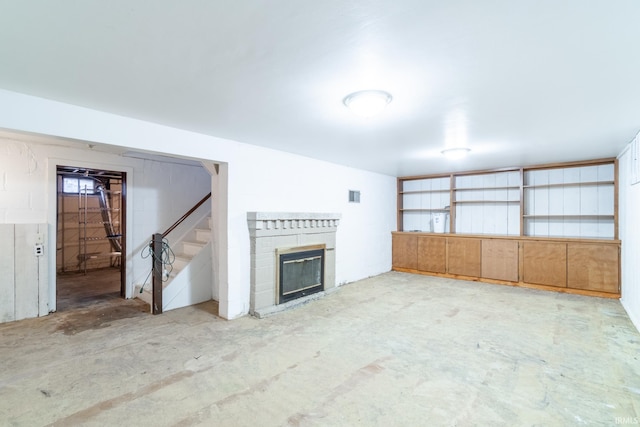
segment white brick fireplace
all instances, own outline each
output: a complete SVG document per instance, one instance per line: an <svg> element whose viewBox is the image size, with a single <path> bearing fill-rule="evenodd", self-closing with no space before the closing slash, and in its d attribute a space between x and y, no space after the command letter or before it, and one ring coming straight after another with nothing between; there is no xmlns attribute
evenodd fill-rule
<svg viewBox="0 0 640 427"><path fill-rule="evenodd" d="M341 215L336 213L291 213L269 212L248 212L247 217L251 243L251 278L250 313L258 317L262 317L322 295L327 291L335 288L335 253L336 231ZM280 304L279 299L277 270L278 270L278 252L291 252L297 249L303 251L308 247L324 247L324 285L321 292Z"/></svg>

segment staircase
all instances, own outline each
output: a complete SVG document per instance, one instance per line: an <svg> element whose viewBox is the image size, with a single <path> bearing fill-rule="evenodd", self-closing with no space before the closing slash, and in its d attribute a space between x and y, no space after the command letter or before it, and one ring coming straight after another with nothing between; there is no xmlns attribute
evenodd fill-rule
<svg viewBox="0 0 640 427"><path fill-rule="evenodd" d="M211 217L204 220L186 234L182 240L169 243L175 255L172 267L166 266L165 270L171 270L168 277L163 277L162 312L192 305L212 299L212 278ZM152 305L152 287L150 282L144 286L142 294L140 291L141 284L135 286L135 296Z"/></svg>

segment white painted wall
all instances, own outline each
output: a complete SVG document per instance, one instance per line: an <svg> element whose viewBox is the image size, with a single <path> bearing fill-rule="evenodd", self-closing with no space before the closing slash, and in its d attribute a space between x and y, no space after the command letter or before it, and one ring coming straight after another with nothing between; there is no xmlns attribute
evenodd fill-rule
<svg viewBox="0 0 640 427"><path fill-rule="evenodd" d="M219 284L220 314L229 319L246 314L249 308L250 268L249 237L246 216L246 211L340 212L343 216L337 234L336 262L337 266L336 279L339 284L378 274L391 269L391 232L396 228L396 182L394 177L364 171L281 152L150 123L6 91L0 90L0 127L120 146L136 149L224 162L225 175L221 182L228 180L228 193L225 200L227 219L226 234L216 240L226 247L226 270L215 272ZM361 204L349 204L348 189L361 191ZM220 218L217 223L225 223Z"/></svg>
<svg viewBox="0 0 640 427"><path fill-rule="evenodd" d="M127 172L128 176L127 233L127 296L132 297L133 284L141 283L147 275L150 268L150 261L140 258L140 252L155 232L162 232L211 189L211 178L203 167L161 162L124 157L106 152L55 145L55 141L46 141L41 138L32 138L35 142L31 142L29 136L20 136L17 140L0 136L0 224L48 223L49 243L46 249L46 255L49 259L48 311L55 310L55 266L56 240L54 234L56 230L56 165L96 168Z"/></svg>
<svg viewBox="0 0 640 427"><path fill-rule="evenodd" d="M635 326L640 332L640 227L639 219L640 205L640 183L631 186L632 150L626 150L619 156L619 235L622 242L622 255L621 259L622 273L621 302Z"/></svg>
<svg viewBox="0 0 640 427"><path fill-rule="evenodd" d="M229 311L224 317L234 318L247 313L249 309L250 287L250 245L246 213L252 211L281 212L340 212L342 217L336 237L336 283L341 284L389 271L391 267L391 241L390 232L396 228L396 182L394 177L372 173L278 151L229 141L229 148L226 152L234 154L228 165L228 266L229 272L228 303ZM348 203L348 190L361 190L361 204ZM222 308L224 296L221 292L220 301Z"/></svg>

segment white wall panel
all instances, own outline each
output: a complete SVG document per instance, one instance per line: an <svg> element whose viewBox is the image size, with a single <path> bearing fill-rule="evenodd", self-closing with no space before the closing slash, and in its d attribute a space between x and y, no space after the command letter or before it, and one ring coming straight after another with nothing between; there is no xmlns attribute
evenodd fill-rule
<svg viewBox="0 0 640 427"><path fill-rule="evenodd" d="M551 219L549 220L548 221L548 235L551 236L563 236L565 235L564 230L564 220L558 219Z"/></svg>
<svg viewBox="0 0 640 427"><path fill-rule="evenodd" d="M599 215L614 215L614 207L615 193L614 188L608 187L598 187L598 198L597 211Z"/></svg>
<svg viewBox="0 0 640 427"><path fill-rule="evenodd" d="M565 219L560 221L563 226L557 231L555 235L564 237L579 236L587 237L582 235L581 231L583 228L584 223L593 222L592 220L579 220ZM590 235L588 237L594 237L596 236Z"/></svg>
<svg viewBox="0 0 640 427"><path fill-rule="evenodd" d="M443 209L450 204L450 192L435 192L430 194L430 206L435 209Z"/></svg>
<svg viewBox="0 0 640 427"><path fill-rule="evenodd" d="M37 225L33 224L17 224L15 228L15 243L14 247L15 261L15 319L19 320L38 316L39 306L39 286L38 282L39 272L39 265L37 257L34 254L34 248L38 231Z"/></svg>
<svg viewBox="0 0 640 427"><path fill-rule="evenodd" d="M550 201L552 198L549 188L540 188L531 191L534 195L534 204L533 209L529 212L534 215L549 215L555 212L550 208ZM561 214L561 210L556 212Z"/></svg>
<svg viewBox="0 0 640 427"><path fill-rule="evenodd" d="M37 224L37 232L41 239L44 250L43 256L37 258L38 262L38 286L39 288L38 293L39 297L38 304L38 315L41 316L47 315L50 311L49 302L49 261L50 257L53 264L53 259L49 256L48 251L49 226L46 224Z"/></svg>
<svg viewBox="0 0 640 427"><path fill-rule="evenodd" d="M482 184L479 185L485 188L487 188L496 187L497 185L496 174L483 174L477 182Z"/></svg>
<svg viewBox="0 0 640 427"><path fill-rule="evenodd" d="M597 220L593 220L584 220L577 223L578 228L577 229L577 234L571 234L571 230L567 229L567 235L571 236L572 235L586 236L599 237L602 231L600 228L600 223L603 221Z"/></svg>
<svg viewBox="0 0 640 427"><path fill-rule="evenodd" d="M549 169L548 171L547 169L548 177L548 183L562 183L566 182L564 176L565 178L565 171L562 169Z"/></svg>
<svg viewBox="0 0 640 427"><path fill-rule="evenodd" d="M548 172L545 170L531 170L533 171L528 171L524 173L525 180L524 185L537 185L548 184Z"/></svg>
<svg viewBox="0 0 640 427"><path fill-rule="evenodd" d="M621 301L635 326L640 332L640 233L638 232L640 225L639 215L640 209L640 184L631 185L632 165L632 150L627 150L619 157L619 232L622 243L621 262L621 283Z"/></svg>
<svg viewBox="0 0 640 427"><path fill-rule="evenodd" d="M507 234L512 235L520 235L520 208L519 204L508 204L507 225Z"/></svg>
<svg viewBox="0 0 640 427"><path fill-rule="evenodd" d="M597 206L597 193L594 192L595 188L588 192L584 192L582 187L571 187L569 188L563 188L560 193L562 198L561 200L552 200L550 203L559 205L562 209L561 215L577 215L584 214L581 210L581 192L584 197L589 198L589 206Z"/></svg>
<svg viewBox="0 0 640 427"><path fill-rule="evenodd" d="M576 207L576 213L582 213L586 215L597 215L600 207L604 201L600 199L599 195L602 193L598 188L591 185L592 186L581 186L577 195L578 199L578 203Z"/></svg>
<svg viewBox="0 0 640 427"><path fill-rule="evenodd" d="M403 186L403 191L419 191L423 190L423 182L426 180L407 180L409 181L404 181Z"/></svg>
<svg viewBox="0 0 640 427"><path fill-rule="evenodd" d="M503 173L495 174L494 177L494 185L497 187L505 187L509 185L509 180L510 176L514 173L510 172L508 173ZM520 184L515 184L518 185Z"/></svg>
<svg viewBox="0 0 640 427"><path fill-rule="evenodd" d="M507 219L505 215L501 215L503 209L498 210L497 206L494 204L481 205L483 220L482 225L480 231L484 234L503 234L503 232L499 231L500 226L498 224L505 224ZM493 192L491 189L489 192ZM487 197L493 197L491 195ZM506 226L505 229L506 232Z"/></svg>
<svg viewBox="0 0 640 427"><path fill-rule="evenodd" d="M42 242L46 243L47 233L45 224L0 224L0 250L3 255L0 259L0 323L48 314L48 294L47 271L48 261L46 256L36 257L34 250L35 244L39 241L38 236Z"/></svg>
<svg viewBox="0 0 640 427"><path fill-rule="evenodd" d="M614 168L609 165L599 165L598 168L598 172L597 174L598 180L607 181L614 181L615 176L615 172Z"/></svg>
<svg viewBox="0 0 640 427"><path fill-rule="evenodd" d="M564 201L567 196L565 190L562 188L553 187L546 189L542 192L547 194L546 200L543 199L544 206L543 211L550 215L564 215L566 208Z"/></svg>
<svg viewBox="0 0 640 427"><path fill-rule="evenodd" d="M600 170L602 169L603 165L596 165L594 166L586 166L577 168L575 169L579 169L579 182L595 182L599 180L599 176L598 175ZM607 167L607 169L613 170L613 168ZM613 180L613 178L610 179Z"/></svg>
<svg viewBox="0 0 640 427"><path fill-rule="evenodd" d="M450 178L448 177L442 177L434 180L436 187L435 185L434 189L446 190L450 190Z"/></svg>
<svg viewBox="0 0 640 427"><path fill-rule="evenodd" d="M563 179L559 182L566 183L576 183L581 182L581 171L582 167L574 167L562 169ZM557 170L553 170L554 174Z"/></svg>
<svg viewBox="0 0 640 427"><path fill-rule="evenodd" d="M418 212L403 212L403 223L404 231L426 231L421 227L423 227L422 222L424 215Z"/></svg>
<svg viewBox="0 0 640 427"><path fill-rule="evenodd" d="M0 224L0 254L3 254L0 257L0 323L15 320L15 294L14 271L14 244L15 236L13 224Z"/></svg>
<svg viewBox="0 0 640 427"><path fill-rule="evenodd" d="M425 195L421 193L414 193L410 194L405 194L403 197L403 209L420 209L423 204L423 199Z"/></svg>

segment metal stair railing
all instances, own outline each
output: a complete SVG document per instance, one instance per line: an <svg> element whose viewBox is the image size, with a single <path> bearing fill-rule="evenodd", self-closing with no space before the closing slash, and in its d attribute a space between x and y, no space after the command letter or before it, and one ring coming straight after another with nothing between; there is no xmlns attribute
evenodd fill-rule
<svg viewBox="0 0 640 427"><path fill-rule="evenodd" d="M210 198L212 194L210 193L204 197L179 219L163 233L156 233L152 235L151 243L153 256L152 257L152 314L161 314L163 310L162 294L163 292L162 280L163 268L162 261L163 239Z"/></svg>

